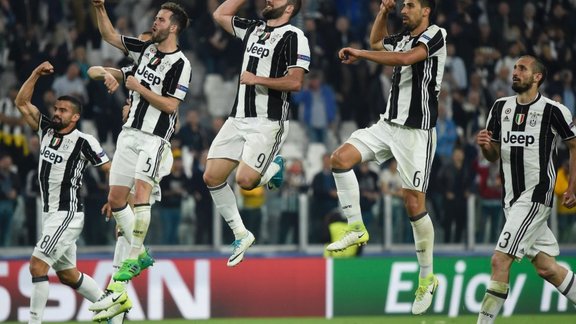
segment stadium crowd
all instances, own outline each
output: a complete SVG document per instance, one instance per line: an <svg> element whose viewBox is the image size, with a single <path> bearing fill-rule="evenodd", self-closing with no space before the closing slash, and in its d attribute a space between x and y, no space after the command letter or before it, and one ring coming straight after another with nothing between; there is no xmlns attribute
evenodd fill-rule
<svg viewBox="0 0 576 324"><path fill-rule="evenodd" d="M460 243L466 240L467 202L471 195L477 197L476 242L495 242L502 224L500 176L499 165L482 159L474 140L496 98L513 94L511 87L513 64L522 53L538 56L547 66L550 75L542 91L576 112L576 90L574 80L576 45L576 0L507 1L487 0L439 0L434 22L447 30L448 55L440 99L438 125L438 145L429 192L431 213L443 243ZM290 134L282 152L288 159L284 186L278 191L254 190L236 192L243 202L242 215L251 228L259 228L259 244L294 244L298 242L298 216L302 194L310 196L309 243L323 243L329 240L328 223L338 220L336 188L331 174L328 155L355 129L365 127L376 121L388 98L391 82L392 69L364 61L354 65L341 64L336 53L344 46L367 48L371 25L381 2L377 0L306 0L301 14L293 22L306 32L312 53L311 72L307 75L305 88L294 96ZM37 180L38 138L25 127L13 102L20 85L39 63L48 60L55 67L55 74L38 82L33 103L47 114L59 95L74 94L84 103L84 111L81 130L97 136L111 157L122 122L121 110L126 97L125 89L110 95L103 84L89 79L86 71L93 65L120 67L131 64L123 53L102 42L89 1L0 0L0 84L0 184L0 246L33 246L37 239L39 185ZM175 162L171 174L161 181L162 202L153 207L153 216L161 220L149 235L150 244L213 244L212 229L215 217L210 196L202 179L208 147L228 114L234 99L239 72L241 44L214 23L210 15L219 4L218 0L177 1L187 8L192 26L183 32L180 45L193 65L190 92L180 107L180 127L171 144ZM363 215L374 242L382 242L382 227L385 196L392 207L395 223L394 242L408 243L412 238L404 217L395 162L382 165L362 165L357 169ZM83 191L86 219L83 240L85 245L110 245L114 238L113 224L105 222L99 211L107 198L108 182L103 173L92 167L86 175ZM115 27L121 34L136 35L149 29L156 11L163 0L107 0L106 5ZM558 208L559 243L573 243L576 211ZM250 0L242 16L255 18L266 1ZM558 168L557 194L565 190L567 171L563 163ZM392 33L400 31L401 19L393 15L390 28Z"/></svg>

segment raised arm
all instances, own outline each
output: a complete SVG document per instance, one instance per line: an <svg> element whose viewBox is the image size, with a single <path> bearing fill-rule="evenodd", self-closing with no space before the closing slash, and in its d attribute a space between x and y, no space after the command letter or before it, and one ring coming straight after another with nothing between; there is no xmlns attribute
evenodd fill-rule
<svg viewBox="0 0 576 324"><path fill-rule="evenodd" d="M383 50L384 48L382 42L383 39L389 35L387 28L388 19L387 18L388 13L394 9L395 5L395 0L382 0L380 5L380 9L378 13L372 26L370 37L370 47L374 50Z"/></svg>
<svg viewBox="0 0 576 324"><path fill-rule="evenodd" d="M98 28L103 39L104 40L113 46L125 51L125 49L122 43L121 35L117 33L107 14L106 10L104 6L104 0L91 0L95 10L97 20Z"/></svg>
<svg viewBox="0 0 576 324"><path fill-rule="evenodd" d="M118 69L108 67L96 66L91 66L87 72L89 77L94 80L103 80L104 84L107 88L109 93L115 92L119 86L119 83L123 81L123 76L122 72Z"/></svg>
<svg viewBox="0 0 576 324"><path fill-rule="evenodd" d="M214 11L212 15L214 20L225 30L230 34L234 34L232 23L232 19L234 16L244 4L246 0L226 0Z"/></svg>
<svg viewBox="0 0 576 324"><path fill-rule="evenodd" d="M304 78L305 70L302 68L296 67L294 68L290 68L285 76L278 78L273 78L258 76L252 73L247 71L243 72L240 78L240 83L250 85L259 85L264 86L268 88L280 91L300 91L302 87Z"/></svg>
<svg viewBox="0 0 576 324"><path fill-rule="evenodd" d="M20 89L15 100L15 103L17 107L22 114L25 121L34 131L38 131L40 117L40 113L37 107L31 103L31 98L33 94L36 83L41 76L50 74L54 72L53 66L47 61L45 61L33 70L33 71L29 77L24 83Z"/></svg>
<svg viewBox="0 0 576 324"><path fill-rule="evenodd" d="M412 65L426 59L428 55L427 47L423 44L419 44L419 45L405 52L386 51L368 50L363 50L351 48L349 47L341 49L339 53L339 57L342 61L342 63L349 64L353 63L360 59L364 59L372 61L379 64L391 66L403 66Z"/></svg>

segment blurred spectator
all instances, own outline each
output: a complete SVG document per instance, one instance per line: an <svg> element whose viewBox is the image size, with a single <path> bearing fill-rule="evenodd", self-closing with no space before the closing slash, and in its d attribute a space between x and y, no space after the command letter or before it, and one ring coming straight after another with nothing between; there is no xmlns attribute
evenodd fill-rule
<svg viewBox="0 0 576 324"><path fill-rule="evenodd" d="M359 184L360 194L360 207L363 220L365 225L370 233L381 233L379 221L375 216L374 209L380 198L380 186L379 175L371 169L368 163L360 163L355 170L355 173ZM381 237L381 235L375 235L374 238Z"/></svg>
<svg viewBox="0 0 576 324"><path fill-rule="evenodd" d="M110 239L114 232L114 226L111 226L114 222L109 223L105 222L101 210L102 206L107 202L108 190L108 181L107 176L100 168L92 167L88 167L84 173L83 185L83 192L85 192L84 203L85 222L83 230L83 235L86 245L92 245L103 246L109 244Z"/></svg>
<svg viewBox="0 0 576 324"><path fill-rule="evenodd" d="M195 215L196 217L195 244L212 244L213 240L213 225L214 215L212 199L208 189L203 180L203 176L205 169L208 150L203 150L199 158L194 160L194 166L191 180L190 191L195 200Z"/></svg>
<svg viewBox="0 0 576 324"><path fill-rule="evenodd" d="M501 203L502 195L502 185L500 175L500 166L498 162L491 162L485 159L480 153L474 163L473 168L476 174L476 180L478 188L478 193L480 209L480 214L477 215L476 222L476 242L482 243L495 243L503 225L503 216Z"/></svg>
<svg viewBox="0 0 576 324"><path fill-rule="evenodd" d="M263 209L266 199L266 192L263 185L250 190L239 188L239 191L242 198L242 206L240 210L241 215L246 227L250 228L255 237L262 237L261 232L262 223L264 215Z"/></svg>
<svg viewBox="0 0 576 324"><path fill-rule="evenodd" d="M178 137L181 141L181 145L188 148L196 159L199 156L201 151L208 147L208 144L206 140L206 136L204 128L201 124L199 116L198 111L191 109L186 112L185 122L180 129L178 133Z"/></svg>
<svg viewBox="0 0 576 324"><path fill-rule="evenodd" d="M447 43L447 56L445 66L445 70L444 81L447 82L451 85L451 89L461 90L465 90L468 85L467 71L463 59L457 55L455 46L451 43Z"/></svg>
<svg viewBox="0 0 576 324"><path fill-rule="evenodd" d="M25 244L29 246L33 246L39 241L37 224L41 224L39 219L41 216L40 203L40 185L38 179L38 168L40 149L40 141L37 135L29 137L29 143L30 153L26 158L25 162L18 168L20 173L24 169L28 170L25 176L24 185L25 221L24 226L26 230L26 239Z"/></svg>
<svg viewBox="0 0 576 324"><path fill-rule="evenodd" d="M175 155L171 171L160 183L162 195L162 202L160 210L160 215L162 222L162 244L173 245L178 243L178 228L180 224L182 200L188 194L187 190L190 186L189 180L185 175L183 169L181 156Z"/></svg>
<svg viewBox="0 0 576 324"><path fill-rule="evenodd" d="M448 116L444 102L439 102L438 109L438 117L436 125L437 139L436 156L440 158L442 165L449 161L452 157L452 153L455 145L458 139L458 135L456 125L452 119L452 118Z"/></svg>
<svg viewBox="0 0 576 324"><path fill-rule="evenodd" d="M514 95L512 88L512 80L510 77L510 67L503 65L496 71L496 78L492 81L488 87L490 92L491 97L492 99L497 98Z"/></svg>
<svg viewBox="0 0 576 324"><path fill-rule="evenodd" d="M562 203L557 204L558 222L558 241L561 243L572 243L576 242L576 207L570 208L565 207ZM564 192L568 189L569 179L569 160L564 160L557 172L557 178L554 189L557 201L561 202Z"/></svg>
<svg viewBox="0 0 576 324"><path fill-rule="evenodd" d="M330 165L330 154L324 154L322 157L322 170L316 174L313 178L311 186L312 192L312 197L310 205L310 229L310 243L316 243L329 241L329 234L322 230L326 217L339 205L336 186ZM318 233L322 233L323 234L319 237Z"/></svg>
<svg viewBox="0 0 576 324"><path fill-rule="evenodd" d="M23 126L24 121L22 115L16 107L14 101L19 89L16 85L9 88L7 97L0 99L0 151L7 153L13 157L16 164L19 164L23 157L29 153L28 147Z"/></svg>
<svg viewBox="0 0 576 324"><path fill-rule="evenodd" d="M307 127L310 142L318 142L326 144L327 129L331 128L336 116L337 109L334 91L330 86L324 83L322 72L316 71L312 71L309 75L307 86L306 88L292 95L293 101L297 104L302 104L301 119Z"/></svg>
<svg viewBox="0 0 576 324"><path fill-rule="evenodd" d="M279 235L278 244L297 244L299 236L299 227L300 195L305 194L308 188L302 161L300 160L294 160L288 167L286 172L284 185L281 188L281 212L279 230Z"/></svg>
<svg viewBox="0 0 576 324"><path fill-rule="evenodd" d="M380 174L380 185L383 195L390 197L390 208L392 215L392 225L394 229L392 232L392 240L396 243L409 243L412 236L412 227L406 221L406 211L404 205L402 186L402 180L397 169L397 162L395 159L391 159ZM383 211L387 208L383 203Z"/></svg>
<svg viewBox="0 0 576 324"><path fill-rule="evenodd" d="M73 96L77 98L85 105L88 101L88 95L86 87L83 80L80 76L80 69L76 63L70 63L68 66L65 74L60 76L56 77L52 86L57 98L64 95L69 95Z"/></svg>
<svg viewBox="0 0 576 324"><path fill-rule="evenodd" d="M12 230L11 227L18 196L21 189L18 176L14 170L15 166L13 165L12 158L7 153L0 153L0 246L8 246L11 241Z"/></svg>
<svg viewBox="0 0 576 324"><path fill-rule="evenodd" d="M444 243L462 243L465 232L466 234L467 214L467 199L470 193L470 171L467 165L464 164L464 152L461 147L456 147L453 152L452 161L443 166L440 171L438 180L443 186L445 214L441 215L442 224L444 231Z"/></svg>

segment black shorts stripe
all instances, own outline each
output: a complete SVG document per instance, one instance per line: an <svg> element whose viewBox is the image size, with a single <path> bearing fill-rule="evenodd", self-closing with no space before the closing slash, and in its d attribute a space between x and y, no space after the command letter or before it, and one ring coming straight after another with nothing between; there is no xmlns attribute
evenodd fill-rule
<svg viewBox="0 0 576 324"><path fill-rule="evenodd" d="M51 254L54 250L58 241L59 241L61 237L64 232L68 227L73 218L74 218L75 212L69 211L68 211L66 216L62 223L50 239L47 246L44 250L46 254Z"/></svg>
<svg viewBox="0 0 576 324"><path fill-rule="evenodd" d="M524 219L508 251L508 253L512 255L516 255L520 243L525 235L528 228L532 223L535 217L539 211L539 207L538 203L533 203L531 208L527 215Z"/></svg>
<svg viewBox="0 0 576 324"><path fill-rule="evenodd" d="M279 151L282 138L285 129L283 121L278 121L280 128L276 134L275 137L275 141L264 167L260 175L263 176Z"/></svg>
<svg viewBox="0 0 576 324"><path fill-rule="evenodd" d="M433 162L433 131L434 130L430 129L427 131L428 135L427 147L426 156L426 165L425 174L423 175L424 179L424 182L422 188L422 192L426 192L429 184L431 171Z"/></svg>

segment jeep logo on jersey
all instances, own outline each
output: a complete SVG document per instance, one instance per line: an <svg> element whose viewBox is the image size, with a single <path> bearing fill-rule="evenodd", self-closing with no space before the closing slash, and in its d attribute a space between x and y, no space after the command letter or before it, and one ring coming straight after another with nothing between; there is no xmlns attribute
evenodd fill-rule
<svg viewBox="0 0 576 324"><path fill-rule="evenodd" d="M247 54L248 52L250 56L253 56L261 58L261 59L268 56L270 54L270 50L264 46L261 45L256 43L252 43L252 45L248 48L247 49Z"/></svg>
<svg viewBox="0 0 576 324"><path fill-rule="evenodd" d="M535 142L535 137L531 135L528 135L522 132L514 132L508 131L503 139L504 144L505 143L510 143L512 147L513 146L523 146L527 147Z"/></svg>
<svg viewBox="0 0 576 324"><path fill-rule="evenodd" d="M156 76L153 71L149 71L145 66L142 66L138 71L137 69L136 74L141 76L143 81L147 81L151 85L158 85L162 82L161 81L160 77Z"/></svg>
<svg viewBox="0 0 576 324"><path fill-rule="evenodd" d="M57 164L63 162L63 157L59 155L53 150L47 147L44 147L42 151L41 149L40 155L41 159L49 162L53 164Z"/></svg>

